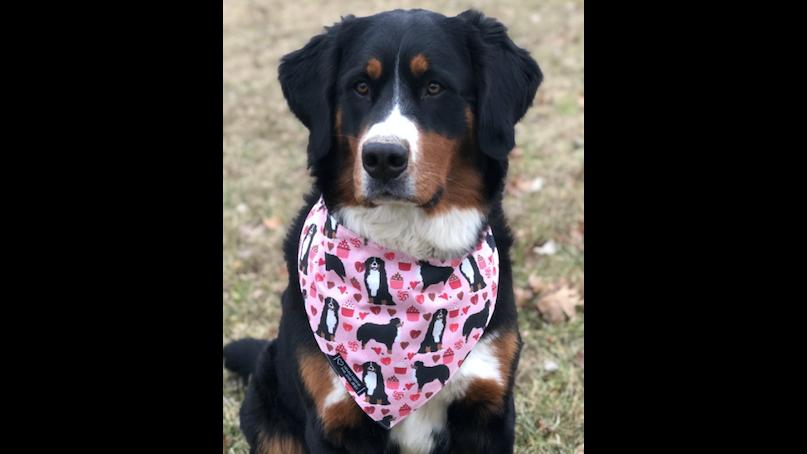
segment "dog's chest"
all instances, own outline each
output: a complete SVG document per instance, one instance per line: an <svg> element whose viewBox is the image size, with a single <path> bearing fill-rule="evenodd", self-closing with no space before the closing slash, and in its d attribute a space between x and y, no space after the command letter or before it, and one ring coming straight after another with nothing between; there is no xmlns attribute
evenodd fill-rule
<svg viewBox="0 0 807 454"><path fill-rule="evenodd" d="M380 272L377 270L370 270L368 273L367 280L368 290L372 296L376 296L380 285Z"/></svg>
<svg viewBox="0 0 807 454"><path fill-rule="evenodd" d="M478 342L458 372L447 382L445 387L428 402L390 430L390 440L398 445L401 454L429 454L434 447L435 437L446 429L447 415L447 410L450 404L456 400L464 397L469 386L475 379L491 379L496 380L503 384L500 362L491 343L497 338L494 332Z"/></svg>
<svg viewBox="0 0 807 454"><path fill-rule="evenodd" d="M328 332L330 333L334 333L335 332L336 324L336 314L335 310L331 309L328 309L327 314L326 320Z"/></svg>
<svg viewBox="0 0 807 454"><path fill-rule="evenodd" d="M435 344L440 342L440 336L443 330L444 325L443 324L443 320L438 318L435 322L432 334Z"/></svg>
<svg viewBox="0 0 807 454"><path fill-rule="evenodd" d="M368 395L372 395L375 393L375 389L377 385L377 376L375 372L368 372L366 375L364 380Z"/></svg>

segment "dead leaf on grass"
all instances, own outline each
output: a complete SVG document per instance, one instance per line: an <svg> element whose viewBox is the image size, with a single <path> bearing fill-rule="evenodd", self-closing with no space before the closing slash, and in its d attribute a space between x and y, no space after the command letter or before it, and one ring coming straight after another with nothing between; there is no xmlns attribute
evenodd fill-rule
<svg viewBox="0 0 807 454"><path fill-rule="evenodd" d="M517 307L522 308L526 306L530 302L534 296L533 292L528 289L525 289L517 287L513 289L514 291L516 302Z"/></svg>
<svg viewBox="0 0 807 454"><path fill-rule="evenodd" d="M583 301L576 290L563 285L562 287L548 294L539 300L537 304L537 308L544 318L551 323L557 324L566 321L573 321L576 317L576 306L583 306Z"/></svg>
<svg viewBox="0 0 807 454"><path fill-rule="evenodd" d="M535 274L533 274L528 277L528 284L530 288L535 294L539 294L546 290L548 286L541 277Z"/></svg>
<svg viewBox="0 0 807 454"><path fill-rule="evenodd" d="M272 218L264 218L263 221L263 225L267 228L271 230L276 230L280 229L283 225L281 220L275 217L270 217Z"/></svg>
<svg viewBox="0 0 807 454"><path fill-rule="evenodd" d="M552 239L542 245L533 249L534 252L540 255L554 255L559 249L557 244Z"/></svg>

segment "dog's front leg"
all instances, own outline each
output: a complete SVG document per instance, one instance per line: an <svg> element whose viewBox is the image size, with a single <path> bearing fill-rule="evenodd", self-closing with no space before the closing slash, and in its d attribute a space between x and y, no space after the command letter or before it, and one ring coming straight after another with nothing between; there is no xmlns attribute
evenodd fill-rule
<svg viewBox="0 0 807 454"><path fill-rule="evenodd" d="M398 454L388 443L388 432L384 428L362 424L349 428L340 428L328 433L324 432L319 418L313 415L309 415L306 424L305 437L307 452L312 454Z"/></svg>
<svg viewBox="0 0 807 454"><path fill-rule="evenodd" d="M448 411L448 424L450 437L449 452L453 454L495 453L500 454L512 453L514 449L515 429L515 409L513 396L511 391L505 398L503 402L481 401L459 401L452 404Z"/></svg>
<svg viewBox="0 0 807 454"><path fill-rule="evenodd" d="M306 422L305 437L307 451L312 454L349 454L344 448L342 448L335 446L327 440L325 438L319 421L316 416L309 415Z"/></svg>

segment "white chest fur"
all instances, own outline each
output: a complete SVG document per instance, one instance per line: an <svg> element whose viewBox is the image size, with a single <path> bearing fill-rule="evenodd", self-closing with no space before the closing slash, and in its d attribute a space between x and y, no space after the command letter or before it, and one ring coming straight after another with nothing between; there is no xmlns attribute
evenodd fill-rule
<svg viewBox="0 0 807 454"><path fill-rule="evenodd" d="M371 239L382 246L405 253L419 259L448 259L465 253L473 247L478 239L478 234L484 220L481 212L476 209L462 209L452 208L440 214L429 216L420 208L406 204L385 204L373 208L359 207L341 207L335 214L343 225L360 236Z"/></svg>
<svg viewBox="0 0 807 454"><path fill-rule="evenodd" d="M440 343L441 339L440 340L440 336L443 330L444 325L443 323L443 319L437 319L435 322L433 331L432 335L433 337L433 341L436 343Z"/></svg>
<svg viewBox="0 0 807 454"><path fill-rule="evenodd" d="M470 284L474 284L475 275L473 268L470 263L468 256L461 262L461 269L462 273L466 276Z"/></svg>
<svg viewBox="0 0 807 454"><path fill-rule="evenodd" d="M377 376L375 372L368 372L365 377L364 383L367 388L367 395L370 396L374 394L377 383Z"/></svg>
<svg viewBox="0 0 807 454"><path fill-rule="evenodd" d="M505 385L501 372L499 361L492 343L497 337L496 333L491 333L479 341L457 373L453 375L445 387L428 402L391 429L390 439L399 445L401 454L428 454L433 449L435 436L444 430L446 423L448 406L455 400L464 396L470 383L476 379L494 379Z"/></svg>
<svg viewBox="0 0 807 454"><path fill-rule="evenodd" d="M367 280L368 290L371 296L374 297L376 296L380 285L380 272L377 270L370 270L368 273Z"/></svg>
<svg viewBox="0 0 807 454"><path fill-rule="evenodd" d="M331 334L335 333L336 323L336 315L335 310L329 309L327 311L327 315L326 322L328 330L328 333Z"/></svg>

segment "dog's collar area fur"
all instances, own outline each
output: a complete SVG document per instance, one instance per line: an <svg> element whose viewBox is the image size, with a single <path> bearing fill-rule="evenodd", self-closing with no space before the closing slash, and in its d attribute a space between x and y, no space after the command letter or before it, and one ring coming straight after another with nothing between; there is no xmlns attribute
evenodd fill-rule
<svg viewBox="0 0 807 454"><path fill-rule="evenodd" d="M441 213L429 215L420 207L408 204L385 204L372 207L354 206L334 208L333 215L340 224L360 237L367 238L386 248L406 254L420 260L447 260L464 256L476 246L483 231L487 227L484 214L475 208L451 208Z"/></svg>
<svg viewBox="0 0 807 454"><path fill-rule="evenodd" d="M444 388L452 376L456 374L486 329L495 308L499 273L499 256L490 228L486 226L471 251L458 258L421 260L406 254L386 248L347 229L330 215L321 197L310 211L302 228L298 258L299 281L310 327L320 349L326 356L347 392L369 417L386 428L391 428L418 409Z"/></svg>

